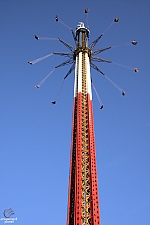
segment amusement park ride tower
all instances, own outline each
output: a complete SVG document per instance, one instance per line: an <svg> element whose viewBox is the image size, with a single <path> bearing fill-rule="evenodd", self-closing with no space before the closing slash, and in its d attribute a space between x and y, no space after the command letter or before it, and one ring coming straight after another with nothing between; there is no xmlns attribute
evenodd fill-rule
<svg viewBox="0 0 150 225"><path fill-rule="evenodd" d="M56 68L69 64L73 64L64 78L65 80L71 72L75 69L74 94L74 106L73 111L72 134L72 139L70 161L69 189L68 198L68 202L67 225L100 225L100 214L98 194L98 185L96 163L96 154L94 132L94 125L93 114L92 99L91 84L92 84L90 72L90 66L92 67L106 77L121 93L124 97L125 92L105 75L93 62L95 61L99 62L114 63L111 61L94 56L104 51L111 49L114 46L110 46L106 48L100 48L93 50L94 47L104 34L114 23L119 21L119 17L116 17L106 30L94 41L88 46L89 34L89 29L85 27L83 22L80 22L76 30L76 33L59 19L57 15L55 20L60 22L71 30L76 46L74 47L59 38L57 39L67 47L71 52L54 52L39 59L28 62L30 64L34 64L52 55L58 55L68 57L68 60L55 67L39 84L34 87L39 88ZM121 45L131 44L135 45L138 43L134 40L130 42ZM134 72L138 72L138 68L134 68ZM40 38L35 35L35 39L39 40ZM51 103L56 105L56 100ZM104 107L101 103L100 110ZM43 38L47 40L52 38ZM133 67L126 67L130 69ZM84 12L87 13L88 9Z"/></svg>
<svg viewBox="0 0 150 225"><path fill-rule="evenodd" d="M75 61L75 71L74 94L74 109L73 114L72 137L71 153L70 170L69 189L68 204L68 208L67 225L72 225L91 224L96 225L100 224L99 202L98 197L98 185L96 167L96 157L94 135L93 113L92 104L91 82L90 69L90 60L92 51L88 48L89 30L85 28L83 23L80 23L76 31L76 49L74 53Z"/></svg>

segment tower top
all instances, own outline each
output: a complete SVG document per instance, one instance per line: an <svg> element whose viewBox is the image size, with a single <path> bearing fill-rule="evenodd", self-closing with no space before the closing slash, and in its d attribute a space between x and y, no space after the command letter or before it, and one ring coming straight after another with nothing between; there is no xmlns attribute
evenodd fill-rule
<svg viewBox="0 0 150 225"><path fill-rule="evenodd" d="M91 31L87 30L89 29L85 27L83 22L79 22L76 29L76 45L77 49L79 47L88 47L89 32Z"/></svg>
<svg viewBox="0 0 150 225"><path fill-rule="evenodd" d="M79 22L77 26L79 27L77 28L82 28L80 27L85 28L84 23L83 22Z"/></svg>
<svg viewBox="0 0 150 225"><path fill-rule="evenodd" d="M76 33L78 33L80 31L86 31L88 34L90 32L88 28L86 28L83 22L79 22L76 29Z"/></svg>

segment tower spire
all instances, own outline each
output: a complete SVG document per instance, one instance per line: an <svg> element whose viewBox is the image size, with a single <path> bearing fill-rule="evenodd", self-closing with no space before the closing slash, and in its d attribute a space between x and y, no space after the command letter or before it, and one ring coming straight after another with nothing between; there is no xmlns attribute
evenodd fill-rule
<svg viewBox="0 0 150 225"><path fill-rule="evenodd" d="M96 167L96 154L95 150L94 129L93 115L92 102L91 83L90 72L90 61L91 51L88 47L89 31L82 22L80 22L76 31L76 38L75 63L75 71L74 94L74 107L73 114L72 137L71 153L70 162L70 174L69 185L68 208L67 225L80 225L84 224L89 225L99 225L100 223L99 201L98 198L98 185Z"/></svg>

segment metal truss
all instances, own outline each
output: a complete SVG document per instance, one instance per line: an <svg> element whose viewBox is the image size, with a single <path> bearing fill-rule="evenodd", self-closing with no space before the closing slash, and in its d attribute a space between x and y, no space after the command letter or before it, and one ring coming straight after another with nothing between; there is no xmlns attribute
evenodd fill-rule
<svg viewBox="0 0 150 225"><path fill-rule="evenodd" d="M57 39L62 43L69 49L73 52L75 51L75 48L71 45L64 41L59 38Z"/></svg>
<svg viewBox="0 0 150 225"><path fill-rule="evenodd" d="M54 67L57 68L70 64L71 64L75 61L73 59L70 59L66 60L66 61L62 63L57 66Z"/></svg>
<svg viewBox="0 0 150 225"><path fill-rule="evenodd" d="M64 78L65 80L71 72L75 69L75 62L74 62L70 69Z"/></svg>
<svg viewBox="0 0 150 225"><path fill-rule="evenodd" d="M105 75L95 64L91 62L90 64L92 67L93 68L99 72L103 75Z"/></svg>
<svg viewBox="0 0 150 225"><path fill-rule="evenodd" d="M104 34L101 34L96 40L92 42L89 46L90 49L93 49L98 42L102 37Z"/></svg>
<svg viewBox="0 0 150 225"><path fill-rule="evenodd" d="M77 39L75 34L72 28L71 29L72 35L75 42L75 45L77 40Z"/></svg>
<svg viewBox="0 0 150 225"><path fill-rule="evenodd" d="M113 63L111 62L113 61L103 59L98 57L92 57L92 61L101 62Z"/></svg>
<svg viewBox="0 0 150 225"><path fill-rule="evenodd" d="M108 50L112 48L112 46L110 46L106 48L100 48L93 51L92 50L92 55L96 55L104 51Z"/></svg>
<svg viewBox="0 0 150 225"><path fill-rule="evenodd" d="M67 52L53 52L54 55L65 56L66 57L73 58L73 53Z"/></svg>

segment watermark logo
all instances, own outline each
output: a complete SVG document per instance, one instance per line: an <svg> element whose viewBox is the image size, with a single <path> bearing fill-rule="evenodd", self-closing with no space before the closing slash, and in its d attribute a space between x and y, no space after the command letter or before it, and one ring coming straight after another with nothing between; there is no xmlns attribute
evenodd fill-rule
<svg viewBox="0 0 150 225"><path fill-rule="evenodd" d="M5 209L3 213L5 218L11 218L11 216L15 214L13 210L10 208L6 209Z"/></svg>
<svg viewBox="0 0 150 225"><path fill-rule="evenodd" d="M13 209L12 208L8 208L6 209L5 209L3 213L4 217L2 218L0 218L0 221L3 221L5 223L3 224L9 223L13 223L18 219L13 217L11 217L15 214Z"/></svg>

